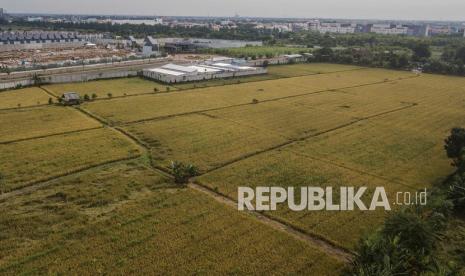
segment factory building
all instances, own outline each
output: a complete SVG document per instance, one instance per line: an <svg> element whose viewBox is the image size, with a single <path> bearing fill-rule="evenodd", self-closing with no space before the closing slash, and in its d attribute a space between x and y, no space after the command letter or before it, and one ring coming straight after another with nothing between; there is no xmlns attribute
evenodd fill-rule
<svg viewBox="0 0 465 276"><path fill-rule="evenodd" d="M154 55L156 56L160 55L160 43L155 39L151 36L147 36L144 40L144 44L142 50L142 55L145 57L149 57Z"/></svg>
<svg viewBox="0 0 465 276"><path fill-rule="evenodd" d="M260 67L256 67L242 66L221 62L216 63L189 65L184 65L168 64L158 68L147 69L143 70L143 76L155 80L166 83L178 83L213 79L226 78L263 74L267 73L267 69Z"/></svg>

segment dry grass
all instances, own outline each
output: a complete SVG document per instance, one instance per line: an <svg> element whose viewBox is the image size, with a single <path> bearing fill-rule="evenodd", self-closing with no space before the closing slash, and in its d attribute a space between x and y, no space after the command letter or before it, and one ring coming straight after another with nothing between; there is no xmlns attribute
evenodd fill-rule
<svg viewBox="0 0 465 276"><path fill-rule="evenodd" d="M0 129L0 142L10 141L20 139L24 139L72 131L93 128L101 126L102 125L98 123L79 112L71 108L50 106L31 109L20 109L16 110L0 111L0 125L2 126Z"/></svg>
<svg viewBox="0 0 465 276"><path fill-rule="evenodd" d="M70 272L78 274L151 274L155 272L165 275L208 274L296 274L335 275L342 269L342 264L318 250L258 222L254 218L236 211L198 192L188 189L176 189L170 181L143 167L133 164L126 164L65 178L48 188L1 203L0 226L1 231L0 250L6 254L0 260L0 274L66 274Z"/></svg>
<svg viewBox="0 0 465 276"><path fill-rule="evenodd" d="M0 192L5 192L29 185L33 182L68 173L91 166L93 166L115 160L139 155L140 151L139 147L125 137L112 130L106 129L98 129L76 133L31 140L4 145L0 145L0 171L3 177L0 186Z"/></svg>
<svg viewBox="0 0 465 276"><path fill-rule="evenodd" d="M166 91L168 86L147 80L135 77L130 78L126 78L107 80L101 80L77 83L57 84L43 86L48 90L59 96L66 92L78 92L82 97L86 94L90 96L95 93L100 98L108 98L108 93L111 93L113 97L138 94L151 93L155 93L155 88L160 92ZM170 87L172 91L174 88Z"/></svg>
<svg viewBox="0 0 465 276"><path fill-rule="evenodd" d="M48 94L41 89L36 87L30 87L32 88L27 88L0 92L0 109L4 109L22 107L26 107L47 104L50 97Z"/></svg>

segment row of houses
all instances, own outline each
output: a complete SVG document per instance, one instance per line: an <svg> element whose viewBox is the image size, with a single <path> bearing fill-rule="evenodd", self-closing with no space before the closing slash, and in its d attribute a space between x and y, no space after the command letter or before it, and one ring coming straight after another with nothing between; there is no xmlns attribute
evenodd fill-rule
<svg viewBox="0 0 465 276"><path fill-rule="evenodd" d="M177 83L215 79L222 78L227 78L263 74L267 74L267 69L262 67L253 67L240 65L230 58L216 58L216 59L208 61L202 64L185 65L169 64L157 68L147 69L143 70L143 76L152 79L166 83Z"/></svg>
<svg viewBox="0 0 465 276"><path fill-rule="evenodd" d="M61 32L0 32L0 44L19 44L42 43L49 43L78 42L83 41L85 38L77 33Z"/></svg>

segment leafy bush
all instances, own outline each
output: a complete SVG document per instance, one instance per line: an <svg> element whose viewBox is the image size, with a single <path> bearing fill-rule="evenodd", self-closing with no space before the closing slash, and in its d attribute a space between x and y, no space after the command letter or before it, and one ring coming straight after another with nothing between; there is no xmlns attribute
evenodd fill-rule
<svg viewBox="0 0 465 276"><path fill-rule="evenodd" d="M464 209L465 207L465 175L461 174L455 174L449 182L449 189L448 193L449 197L453 202L456 208L459 209Z"/></svg>
<svg viewBox="0 0 465 276"><path fill-rule="evenodd" d="M450 135L445 141L445 149L448 157L453 160L453 165L459 168L464 166L465 154L465 129L461 128L453 128Z"/></svg>
<svg viewBox="0 0 465 276"><path fill-rule="evenodd" d="M419 275L423 273L436 271L438 267L438 263L433 253L439 238L439 233L444 229L445 216L439 213L419 208L421 209L406 209L393 213L386 221L383 228L365 239L362 239L357 249L358 254L354 262L354 267L350 274L357 275Z"/></svg>
<svg viewBox="0 0 465 276"><path fill-rule="evenodd" d="M173 172L175 178L175 182L178 184L187 184L189 180L189 178L198 175L198 169L194 166L191 164L185 164L181 162L175 161L174 160L171 164L171 168Z"/></svg>

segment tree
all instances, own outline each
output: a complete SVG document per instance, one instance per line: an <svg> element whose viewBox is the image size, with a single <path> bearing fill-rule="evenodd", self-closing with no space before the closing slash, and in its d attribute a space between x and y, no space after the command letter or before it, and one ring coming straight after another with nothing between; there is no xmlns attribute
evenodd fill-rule
<svg viewBox="0 0 465 276"><path fill-rule="evenodd" d="M172 161L174 162L171 162L171 168L173 172L175 178L175 182L178 184L187 184L190 178L194 176L198 175L198 169L194 166L191 164L185 164L181 162L176 161Z"/></svg>
<svg viewBox="0 0 465 276"><path fill-rule="evenodd" d="M429 48L429 45L425 43L417 43L412 47L412 51L414 52L413 58L417 61L421 61L430 57L431 57L431 52Z"/></svg>
<svg viewBox="0 0 465 276"><path fill-rule="evenodd" d="M447 155L447 157L453 159L453 165L461 169L465 166L464 162L465 158L465 128L453 128L449 137L445 141L445 148Z"/></svg>
<svg viewBox="0 0 465 276"><path fill-rule="evenodd" d="M430 254L435 246L435 242L438 237L435 230L435 225L431 224L432 220L423 218L421 213L409 210L403 210L399 212L396 212L387 219L382 233L387 237L398 237L402 247L406 248L410 251L426 254Z"/></svg>
<svg viewBox="0 0 465 276"><path fill-rule="evenodd" d="M50 97L48 100L48 104L50 105L53 104L53 99Z"/></svg>
<svg viewBox="0 0 465 276"><path fill-rule="evenodd" d="M334 53L332 49L328 47L324 47L324 48L319 49L316 51L315 52L315 59L318 61L330 61L333 57Z"/></svg>
<svg viewBox="0 0 465 276"><path fill-rule="evenodd" d="M112 93L107 93L108 98L112 98L113 97Z"/></svg>
<svg viewBox="0 0 465 276"><path fill-rule="evenodd" d="M94 100L98 97L97 94L93 93L91 96L92 100Z"/></svg>
<svg viewBox="0 0 465 276"><path fill-rule="evenodd" d="M455 57L456 60L462 61L462 63L465 63L465 46L463 46L461 47L456 50ZM444 51L443 56L446 55L446 51L445 53ZM449 60L450 62L450 57ZM447 55L446 57L448 57Z"/></svg>
<svg viewBox="0 0 465 276"><path fill-rule="evenodd" d="M399 56L398 61L398 68L404 68L408 67L409 63L409 57L408 59L407 55L403 54Z"/></svg>
<svg viewBox="0 0 465 276"><path fill-rule="evenodd" d="M404 209L393 214L385 221L384 227L361 241L358 246L357 251L358 253L353 263L352 275L361 275L365 276L378 275L425 275L426 272L436 271L438 263L434 256L434 250L439 239L439 234L443 229L445 218L432 210L412 209Z"/></svg>
<svg viewBox="0 0 465 276"><path fill-rule="evenodd" d="M42 82L41 78L36 74L33 75L33 80L35 85L40 85Z"/></svg>

